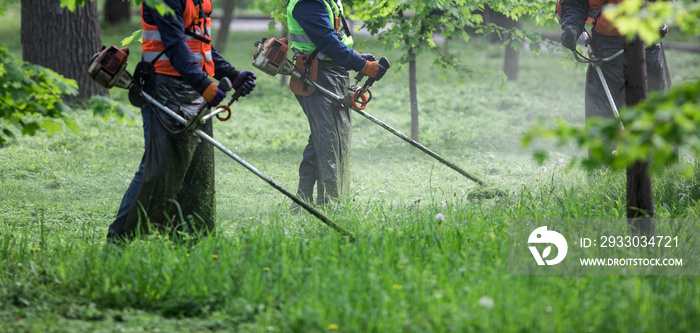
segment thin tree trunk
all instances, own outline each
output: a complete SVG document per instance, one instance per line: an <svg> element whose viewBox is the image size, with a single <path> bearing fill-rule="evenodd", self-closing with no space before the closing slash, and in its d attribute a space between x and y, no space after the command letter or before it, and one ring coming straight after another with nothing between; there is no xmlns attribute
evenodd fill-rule
<svg viewBox="0 0 700 333"><path fill-rule="evenodd" d="M504 65L504 72L509 80L514 81L512 80L517 80L519 72L519 51L509 45L506 47Z"/></svg>
<svg viewBox="0 0 700 333"><path fill-rule="evenodd" d="M411 138L416 141L420 140L419 139L419 131L418 110L417 93L416 66L416 56L412 48L409 48L408 54L409 62L409 89L411 109Z"/></svg>
<svg viewBox="0 0 700 333"><path fill-rule="evenodd" d="M221 19L221 23L216 40L215 46L217 50L222 53L226 50L229 28L232 18L235 6L235 0L225 0L223 6L223 15Z"/></svg>
<svg viewBox="0 0 700 333"><path fill-rule="evenodd" d="M106 0L104 7L104 18L106 22L113 23L118 23L124 21L128 22L131 17L131 6L132 2L127 0Z"/></svg>
<svg viewBox="0 0 700 333"><path fill-rule="evenodd" d="M484 14L484 19L485 23L491 23L506 29L511 29L516 28L521 29L522 25L518 22L499 12L495 11L487 5L485 5ZM516 80L519 73L519 51L507 44L505 54L504 65L503 70L509 80ZM509 42L510 37L510 33L503 33L500 39L504 42ZM499 38L496 35L495 38Z"/></svg>
<svg viewBox="0 0 700 333"><path fill-rule="evenodd" d="M60 8L60 1L30 0L21 0L21 39L23 60L49 68L66 77L77 80L79 88L79 98L87 98L93 95L107 95L107 90L96 83L88 76L87 71L88 64L93 55L101 49L100 30L98 19L97 6L96 1L86 1L84 5L77 8L72 12L65 8Z"/></svg>
<svg viewBox="0 0 700 333"><path fill-rule="evenodd" d="M654 226L651 218L655 217L651 177L648 172L648 160L636 162L627 169L627 218L633 232L645 235L654 235ZM637 37L633 41L624 43L625 102L627 106L632 106L647 98L647 79L645 53L645 46L643 41Z"/></svg>

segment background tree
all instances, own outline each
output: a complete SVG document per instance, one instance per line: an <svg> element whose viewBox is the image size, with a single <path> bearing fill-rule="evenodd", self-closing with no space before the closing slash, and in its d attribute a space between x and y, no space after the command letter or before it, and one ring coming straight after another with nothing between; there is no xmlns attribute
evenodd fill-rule
<svg viewBox="0 0 700 333"><path fill-rule="evenodd" d="M505 53L503 70L508 80L515 80L518 78L519 70L519 52L514 43L510 43L510 37L511 33L506 31L514 29L522 30L522 26L518 21L492 9L487 4L484 9L484 23L488 24L490 23L507 30L503 33L495 33L494 36L499 41L505 43Z"/></svg>
<svg viewBox="0 0 700 333"><path fill-rule="evenodd" d="M122 22L128 22L131 17L132 2L128 0L105 0L103 12L104 17L105 21L114 24Z"/></svg>
<svg viewBox="0 0 700 333"><path fill-rule="evenodd" d="M88 63L93 55L101 49L100 28L98 18L96 1L86 1L84 5L76 8L62 8L59 1L21 0L21 30L22 56L25 61L49 68L66 77L76 80L79 88L78 98L85 98L94 95L107 95L107 89L100 86L89 77L87 73Z"/></svg>
<svg viewBox="0 0 700 333"><path fill-rule="evenodd" d="M405 56L395 62L400 65L409 64L409 85L411 112L411 138L418 140L419 133L417 92L416 83L417 57L424 53L432 53L437 55L434 65L438 68L455 70L467 73L471 71L454 55L443 51L435 45L434 35L438 33L447 39L460 39L468 41L469 36L465 28L476 33L509 32L508 43L532 39L534 35L529 35L517 29L509 29L490 23L484 22L482 14L486 5L510 19L516 21L520 17L526 15L534 17L537 22L552 20L551 7L552 2L477 0L437 0L416 2L399 0L357 0L352 2L354 11L357 17L364 22L363 27L371 32L388 48L400 48L405 52Z"/></svg>
<svg viewBox="0 0 700 333"><path fill-rule="evenodd" d="M218 52L225 52L227 44L228 36L229 29L228 28L231 24L236 3L236 0L223 0L223 14L220 21L221 23L220 28L218 32L216 40L214 44Z"/></svg>
<svg viewBox="0 0 700 333"><path fill-rule="evenodd" d="M120 119L129 121L132 117L129 111L123 106L101 95L92 95L93 91L97 93L106 94L106 89L96 86L87 75L87 63L94 53L99 50L99 27L96 21L96 7L93 1L86 10L78 7L84 5L84 0L61 0L60 5L69 9L59 9L59 2L23 1L21 6L23 55L29 60L38 62L32 63L18 59L5 48L0 48L0 148L6 143L8 138L14 137L12 126L18 127L23 135L32 135L42 128L50 134L63 130L63 123L74 131L78 131L78 125L67 115L71 108L63 102L64 97L78 95L76 80L69 79L51 69L38 64L45 61L62 68L85 81L81 97L90 97L90 107L94 114L106 119L113 115ZM75 40L75 36L85 33L92 42L97 41L97 45L90 51L82 39ZM6 5L14 5L20 1L0 1L0 16L4 15ZM161 0L146 0L159 8L163 13L168 9ZM82 10L74 22L70 22L73 17L71 12ZM71 58L52 62L51 57ZM54 47L61 44L61 40L64 44L59 53ZM61 22L60 27L55 24L52 20ZM66 35L72 36L69 40L63 39ZM69 14L69 18L60 16ZM79 28L74 25L85 25Z"/></svg>

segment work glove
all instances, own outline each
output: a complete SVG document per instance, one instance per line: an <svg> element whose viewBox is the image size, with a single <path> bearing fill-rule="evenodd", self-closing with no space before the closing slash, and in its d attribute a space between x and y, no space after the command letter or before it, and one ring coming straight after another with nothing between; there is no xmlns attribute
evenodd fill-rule
<svg viewBox="0 0 700 333"><path fill-rule="evenodd" d="M360 54L360 56L364 59L368 61L376 61L376 60L375 56L369 53Z"/></svg>
<svg viewBox="0 0 700 333"><path fill-rule="evenodd" d="M202 95L208 103L209 106L212 107L218 106L221 101L226 97L226 92L218 88L218 83L212 82L205 90Z"/></svg>
<svg viewBox="0 0 700 333"><path fill-rule="evenodd" d="M233 87L236 91L241 87L241 96L245 96L254 90L253 89L256 85L254 81L257 77L252 71L242 71L237 74L233 79Z"/></svg>
<svg viewBox="0 0 700 333"><path fill-rule="evenodd" d="M383 77L387 70L387 68L383 66L376 61L367 61L361 71L362 73L375 80L375 81L379 81Z"/></svg>
<svg viewBox="0 0 700 333"><path fill-rule="evenodd" d="M574 26L567 26L563 27L563 31L561 37L561 42L563 46L573 51L576 51L577 41L580 34Z"/></svg>

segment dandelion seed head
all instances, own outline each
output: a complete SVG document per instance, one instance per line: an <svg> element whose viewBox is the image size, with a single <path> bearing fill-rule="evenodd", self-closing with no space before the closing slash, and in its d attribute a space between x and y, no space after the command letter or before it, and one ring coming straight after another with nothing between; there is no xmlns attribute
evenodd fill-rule
<svg viewBox="0 0 700 333"><path fill-rule="evenodd" d="M445 220L445 216L441 213L437 213L439 214L435 215L435 219L440 220L438 221L443 221Z"/></svg>
<svg viewBox="0 0 700 333"><path fill-rule="evenodd" d="M480 305L486 308L492 308L494 304L494 303L493 299L487 296L482 296L479 300L479 305Z"/></svg>

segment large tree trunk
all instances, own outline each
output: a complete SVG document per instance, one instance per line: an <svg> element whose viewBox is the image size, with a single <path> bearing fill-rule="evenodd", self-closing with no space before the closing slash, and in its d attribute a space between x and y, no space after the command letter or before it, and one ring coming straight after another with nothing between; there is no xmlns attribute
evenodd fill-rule
<svg viewBox="0 0 700 333"><path fill-rule="evenodd" d="M223 15L221 19L221 23L216 40L215 48L221 53L225 51L227 44L229 28L232 18L235 6L235 0L225 0L223 7Z"/></svg>
<svg viewBox="0 0 700 333"><path fill-rule="evenodd" d="M417 95L416 62L416 56L411 47L408 51L409 67L409 89L411 109L411 138L416 141L420 140L419 139L419 132L418 109Z"/></svg>
<svg viewBox="0 0 700 333"><path fill-rule="evenodd" d="M633 232L645 235L654 235L654 226L651 219L655 216L651 177L648 172L648 160L634 162L627 170L627 217ZM644 42L637 37L634 41L625 43L624 50L625 100L627 106L632 106L647 98L647 81L645 49Z"/></svg>
<svg viewBox="0 0 700 333"><path fill-rule="evenodd" d="M49 68L66 77L76 80L79 86L79 98L86 98L96 94L107 95L107 90L96 83L88 76L87 71L88 64L92 56L101 49L100 30L98 19L97 6L96 1L86 1L84 6L78 7L73 13L65 8L60 8L60 1L30 0L21 0L21 39L23 60Z"/></svg>
<svg viewBox="0 0 700 333"><path fill-rule="evenodd" d="M104 7L104 18L106 22L113 23L118 23L124 21L128 22L131 17L131 1L127 0L106 0Z"/></svg>

